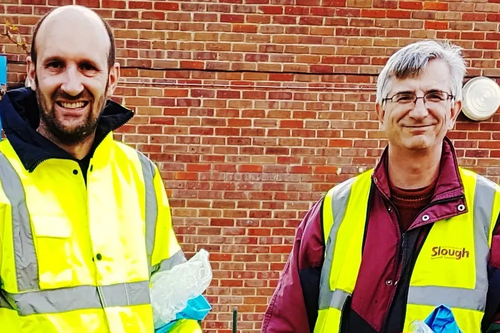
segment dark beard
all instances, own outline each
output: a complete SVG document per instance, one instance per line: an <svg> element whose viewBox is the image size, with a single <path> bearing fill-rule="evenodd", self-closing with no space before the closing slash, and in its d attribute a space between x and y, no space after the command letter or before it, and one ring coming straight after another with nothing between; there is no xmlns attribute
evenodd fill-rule
<svg viewBox="0 0 500 333"><path fill-rule="evenodd" d="M36 88L36 93L39 109L40 120L51 134L60 142L66 145L74 145L82 142L94 134L97 127L100 113L95 117L91 109L84 123L74 128L68 129L57 120L55 109L55 102L50 111L43 95ZM97 101L93 100L94 105L88 107L97 108L102 111L104 106L104 95ZM69 100L78 98L68 96L61 92L57 92L54 94L64 95Z"/></svg>

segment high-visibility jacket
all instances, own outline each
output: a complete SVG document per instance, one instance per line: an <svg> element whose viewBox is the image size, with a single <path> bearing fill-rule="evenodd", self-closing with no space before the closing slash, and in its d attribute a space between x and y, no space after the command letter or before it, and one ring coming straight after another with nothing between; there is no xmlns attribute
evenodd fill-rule
<svg viewBox="0 0 500 333"><path fill-rule="evenodd" d="M500 187L485 178L467 170L459 169L464 188L465 202L470 203L468 212L464 207L458 207L463 213L434 223L419 253L411 275L404 325L404 332L410 332L411 323L415 320L424 320L437 305L444 304L450 307L460 328L466 333L479 333L481 329L481 321L485 310L488 285L487 264L493 230L500 211ZM362 257L362 247L373 171L368 171L333 188L325 197L322 214L324 235L327 240L325 257L320 282L319 311L314 333L326 332L331 333L341 332L343 308L353 293Z"/></svg>
<svg viewBox="0 0 500 333"><path fill-rule="evenodd" d="M0 142L0 333L54 333L91 332L131 333L154 332L152 310L150 303L149 284L151 275L160 270L167 270L185 259L172 229L169 205L160 173L150 160L133 149L113 140L110 132L96 149L89 166L86 185L77 161L65 159L48 159L42 162L31 172L26 169L8 140ZM174 332L185 333L202 332L196 321L184 320L175 327Z"/></svg>

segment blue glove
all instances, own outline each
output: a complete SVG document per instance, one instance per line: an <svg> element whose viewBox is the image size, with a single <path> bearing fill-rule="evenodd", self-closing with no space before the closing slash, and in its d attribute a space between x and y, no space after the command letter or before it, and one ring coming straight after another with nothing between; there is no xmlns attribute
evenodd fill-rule
<svg viewBox="0 0 500 333"><path fill-rule="evenodd" d="M436 333L463 333L456 322L451 309L444 305L440 305L433 310L429 316L425 319L425 323Z"/></svg>
<svg viewBox="0 0 500 333"><path fill-rule="evenodd" d="M201 321L206 317L212 308L204 296L200 295L197 297L189 300L186 307L180 312L176 314L176 319L170 322L164 326L160 328L155 331L157 333L165 333L170 331L174 327L178 320L183 319L191 319Z"/></svg>

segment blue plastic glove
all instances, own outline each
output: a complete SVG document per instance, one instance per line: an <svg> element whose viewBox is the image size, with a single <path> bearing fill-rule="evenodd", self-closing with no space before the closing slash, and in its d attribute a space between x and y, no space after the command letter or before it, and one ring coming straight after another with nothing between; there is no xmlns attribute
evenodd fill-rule
<svg viewBox="0 0 500 333"><path fill-rule="evenodd" d="M444 305L440 305L433 310L430 315L426 318L424 322L436 333L463 333L456 322L451 309Z"/></svg>
<svg viewBox="0 0 500 333"><path fill-rule="evenodd" d="M206 317L212 308L208 302L202 294L197 297L189 300L186 307L180 312L176 314L176 319L170 322L164 326L160 328L155 331L157 333L165 333L170 331L176 324L178 320L183 319L191 319L201 321Z"/></svg>

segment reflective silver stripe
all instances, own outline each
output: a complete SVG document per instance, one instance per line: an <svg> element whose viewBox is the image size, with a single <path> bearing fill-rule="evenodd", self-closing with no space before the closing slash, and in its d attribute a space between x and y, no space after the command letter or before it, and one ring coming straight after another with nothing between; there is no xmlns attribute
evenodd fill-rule
<svg viewBox="0 0 500 333"><path fill-rule="evenodd" d="M419 286L421 287L412 286L409 288L408 303L412 304L436 306L443 304L449 307L473 310L484 311L486 300L486 292L481 290L458 288L451 288L439 286Z"/></svg>
<svg viewBox="0 0 500 333"><path fill-rule="evenodd" d="M146 234L146 246L148 265L150 276L155 269L151 266L152 257L154 246L156 231L156 227L158 210L156 194L153 181L155 173L155 168L153 163L145 156L142 153L138 152L139 159L141 163L145 188L145 212Z"/></svg>
<svg viewBox="0 0 500 333"><path fill-rule="evenodd" d="M56 289L43 291L29 292L18 294L8 294L7 297L15 302L19 315L24 316L35 314L52 313L58 313L86 309L103 309L98 292L99 287L103 297L106 301L106 307L122 307L146 304L150 304L149 281L141 281L143 282L125 283L98 287L94 286L81 286L70 288ZM1 302L0 307L4 307Z"/></svg>
<svg viewBox="0 0 500 333"><path fill-rule="evenodd" d="M496 192L495 184L484 177L477 175L474 197L474 206L473 210L474 218L474 238L476 279L475 284L475 289L455 288L431 286L419 287L411 286L409 292L408 303L413 304L420 304L437 306L444 303L448 306L453 307L473 310L484 311L486 303L486 298L488 286L487 263L490 250L488 244L490 225L492 223L493 205Z"/></svg>
<svg viewBox="0 0 500 333"><path fill-rule="evenodd" d="M329 307L337 309L341 311L345 302L347 298L350 294L342 290L335 290L333 293Z"/></svg>
<svg viewBox="0 0 500 333"><path fill-rule="evenodd" d="M493 208L496 191L496 186L494 183L482 176L478 175L477 174L474 204L474 233L475 249L476 271L476 283L475 288L484 290L485 294L488 288L488 280L487 265L490 249L488 245L489 234L493 216Z"/></svg>
<svg viewBox="0 0 500 333"><path fill-rule="evenodd" d="M0 151L0 179L2 188L7 197L10 202L12 211L12 219L13 239L15 255L15 266L18 289L21 292L31 290L40 290L38 278L38 268L29 216L25 198L25 193L20 179L17 173L5 156Z"/></svg>
<svg viewBox="0 0 500 333"><path fill-rule="evenodd" d="M343 296L342 293L345 294L344 301L348 294L341 290L335 291L331 291L329 283L331 267L332 267L333 253L335 247L335 243L338 230L343 220L347 206L352 186L354 182L355 178L352 178L334 187L332 195L332 209L334 220L326 245L326 251L320 279L319 309L324 309L328 308ZM343 301L340 307L342 307Z"/></svg>
<svg viewBox="0 0 500 333"><path fill-rule="evenodd" d="M187 261L184 254L182 250L179 250L179 251L169 258L164 260L159 264L154 266L153 270L153 274L154 273L161 271L167 271L171 269L175 266L179 264L181 264Z"/></svg>

